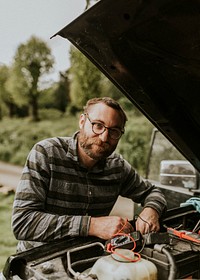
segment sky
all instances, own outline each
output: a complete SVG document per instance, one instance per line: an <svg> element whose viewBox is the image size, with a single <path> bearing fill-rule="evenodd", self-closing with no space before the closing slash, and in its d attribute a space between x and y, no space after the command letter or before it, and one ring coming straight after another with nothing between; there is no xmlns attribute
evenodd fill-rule
<svg viewBox="0 0 200 280"><path fill-rule="evenodd" d="M5 64L9 66L11 65L13 59L18 46L22 43L26 43L32 35L34 35L45 41L51 49L53 55L55 59L54 72L51 74L52 78L56 80L59 76L59 72L68 69L70 65L69 60L69 55L70 41L59 36L50 39L50 37L60 30L72 21L78 16L83 13L86 5L86 0L0 0L0 65Z"/></svg>

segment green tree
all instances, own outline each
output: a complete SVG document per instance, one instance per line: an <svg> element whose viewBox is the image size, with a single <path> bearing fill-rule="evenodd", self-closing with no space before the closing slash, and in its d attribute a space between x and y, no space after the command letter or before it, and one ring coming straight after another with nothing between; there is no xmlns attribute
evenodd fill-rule
<svg viewBox="0 0 200 280"><path fill-rule="evenodd" d="M50 71L53 66L54 60L50 49L45 42L38 38L33 36L26 43L19 46L16 52L13 65L12 74L9 80L8 87L15 97L16 102L21 106L24 105L28 105L29 109L29 113L32 118L32 120L37 121L39 120L38 111L38 101L40 93L39 84L42 77Z"/></svg>
<svg viewBox="0 0 200 280"><path fill-rule="evenodd" d="M6 107L7 107L8 113L10 117L13 117L15 113L16 108L16 104L15 103L12 95L7 88L6 84L10 76L11 70L8 66L4 65L1 65L0 68L0 119L2 119L3 115L3 108Z"/></svg>
<svg viewBox="0 0 200 280"><path fill-rule="evenodd" d="M70 100L69 91L69 86L70 86L69 82L68 71L67 71L64 73L60 72L60 79L57 85L55 92L55 108L59 110L64 113L65 113L67 105L69 105Z"/></svg>
<svg viewBox="0 0 200 280"><path fill-rule="evenodd" d="M102 75L101 73L94 64L90 62L88 58L87 58L79 51L73 47L72 47L70 51L70 53L71 67L69 71L70 77L70 99L71 97L72 106L76 107L77 109L81 109L83 105L87 102L87 100L94 97L101 96L102 91L101 90L101 81Z"/></svg>
<svg viewBox="0 0 200 280"><path fill-rule="evenodd" d="M69 93L69 84L68 71L64 72L60 72L60 78L58 82L53 83L50 87L43 90L42 89L41 96L39 102L39 107L42 109L49 109L51 108L56 109L62 112L63 113L65 113L67 105L69 105L70 100Z"/></svg>
<svg viewBox="0 0 200 280"><path fill-rule="evenodd" d="M107 78L104 74L102 74L101 81L101 87L102 93L104 96L108 96L116 100L118 100L122 98L123 96L124 98L124 96L120 90Z"/></svg>
<svg viewBox="0 0 200 280"><path fill-rule="evenodd" d="M3 108L4 96L6 95L5 84L5 83L8 78L8 67L4 65L1 65L0 68L0 120L2 119L3 115Z"/></svg>

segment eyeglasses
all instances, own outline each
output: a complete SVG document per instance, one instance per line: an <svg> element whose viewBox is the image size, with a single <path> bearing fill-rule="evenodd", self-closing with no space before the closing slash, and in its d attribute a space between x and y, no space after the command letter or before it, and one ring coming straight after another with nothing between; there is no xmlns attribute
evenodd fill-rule
<svg viewBox="0 0 200 280"><path fill-rule="evenodd" d="M124 130L120 130L119 128L110 128L99 122L92 122L90 119L88 114L86 112L85 114L86 116L90 122L92 126L92 130L95 134L99 135L104 133L106 130L107 128L109 136L114 140L118 140L122 135L124 132Z"/></svg>

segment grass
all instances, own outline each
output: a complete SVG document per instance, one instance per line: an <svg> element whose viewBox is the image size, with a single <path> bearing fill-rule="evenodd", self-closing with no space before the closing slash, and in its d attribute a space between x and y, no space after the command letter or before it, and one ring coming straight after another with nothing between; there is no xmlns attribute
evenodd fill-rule
<svg viewBox="0 0 200 280"><path fill-rule="evenodd" d="M0 207L0 254L0 270L1 272L3 268L8 257L16 252L16 248L17 242L12 232L11 227L11 221L12 207L14 198L14 194L4 194L0 193L0 198L1 202Z"/></svg>
<svg viewBox="0 0 200 280"><path fill-rule="evenodd" d="M31 122L28 118L20 119L14 119L4 118L0 123L0 160L6 162L12 163L18 165L23 165L30 150L35 143L41 140L49 137L58 136L70 136L74 131L78 129L78 117L72 116L70 115L60 116L59 119L53 110L49 118L44 118L39 122Z"/></svg>

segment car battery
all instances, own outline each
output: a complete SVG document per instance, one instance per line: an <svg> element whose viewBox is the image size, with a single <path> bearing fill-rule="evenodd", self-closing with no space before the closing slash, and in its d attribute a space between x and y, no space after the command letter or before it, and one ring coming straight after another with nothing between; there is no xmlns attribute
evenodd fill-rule
<svg viewBox="0 0 200 280"><path fill-rule="evenodd" d="M200 279L200 273L199 269L200 265L200 256L199 252L195 252L191 250L183 251L176 250L172 247L171 249L169 246L162 248L162 245L156 245L153 247L146 247L142 250L141 255L142 257L147 259L147 260L151 261L156 265L158 273L158 279L185 279L189 277L191 279Z"/></svg>
<svg viewBox="0 0 200 280"><path fill-rule="evenodd" d="M183 207L179 207L172 209L168 210L163 218L161 223L162 227L162 231L168 232L169 236L169 241L166 237L166 235L162 236L164 233L160 234L152 233L149 235L154 235L148 237L146 245L143 249L141 253L142 257L147 259L153 262L156 266L158 270L158 279L185 279L189 277L189 279L200 279L200 244L191 238L194 235L187 235L187 231L182 233L181 229L177 230L171 230L173 229L181 227L191 231L195 229L197 224L198 226L200 219L200 213L191 205ZM186 234L188 238L185 237ZM157 242L159 244L154 244Z"/></svg>

